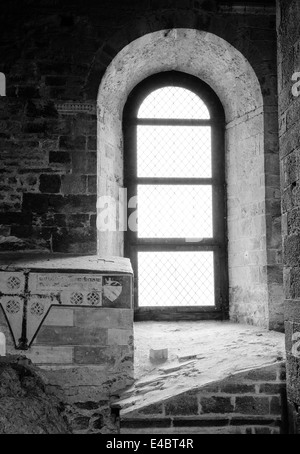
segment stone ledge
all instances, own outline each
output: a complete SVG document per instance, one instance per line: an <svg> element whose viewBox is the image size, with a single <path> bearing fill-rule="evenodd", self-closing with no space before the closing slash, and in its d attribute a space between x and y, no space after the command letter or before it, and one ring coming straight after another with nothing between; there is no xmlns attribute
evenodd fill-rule
<svg viewBox="0 0 300 454"><path fill-rule="evenodd" d="M35 252L20 252L22 253L10 252L0 253L0 269L4 271L31 269L63 271L83 271L85 272L92 271L129 273L132 274L132 268L129 259L122 257L88 255L52 253L45 253L39 251Z"/></svg>

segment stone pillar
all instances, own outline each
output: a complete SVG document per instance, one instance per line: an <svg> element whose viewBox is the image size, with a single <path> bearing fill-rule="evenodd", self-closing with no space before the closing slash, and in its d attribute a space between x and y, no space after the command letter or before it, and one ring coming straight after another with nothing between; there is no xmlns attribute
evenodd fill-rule
<svg viewBox="0 0 300 454"><path fill-rule="evenodd" d="M299 88L300 70L300 2L296 0L278 0L277 5L277 28L278 34L279 114L282 204L283 249L285 301L285 320L287 363L287 389L290 412L290 433L300 433L299 416L300 394L300 170L300 92Z"/></svg>

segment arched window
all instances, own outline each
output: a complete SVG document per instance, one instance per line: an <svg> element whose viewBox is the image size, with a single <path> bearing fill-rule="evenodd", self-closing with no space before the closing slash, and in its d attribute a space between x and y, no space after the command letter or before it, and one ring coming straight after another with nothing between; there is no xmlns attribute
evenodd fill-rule
<svg viewBox="0 0 300 454"><path fill-rule="evenodd" d="M140 83L129 96L123 113L124 143L124 168L125 186L128 190L129 217L137 207L137 229L127 231L125 238L125 255L131 259L135 274L135 319L179 319L191 317L220 319L226 318L228 313L226 250L226 209L224 159L224 112L219 100L209 86L192 76L173 71L154 75Z"/></svg>

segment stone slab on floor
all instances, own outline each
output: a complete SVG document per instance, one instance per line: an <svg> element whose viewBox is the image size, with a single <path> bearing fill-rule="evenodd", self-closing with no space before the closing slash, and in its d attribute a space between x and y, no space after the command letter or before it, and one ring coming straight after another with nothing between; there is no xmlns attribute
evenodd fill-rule
<svg viewBox="0 0 300 454"><path fill-rule="evenodd" d="M121 416L148 405L153 404L190 390L221 380L241 372L273 364L285 360L285 353L284 334L273 331L269 331L256 327L228 322L210 321L197 321L193 322L137 322L134 327L135 349L135 384L114 404L121 408ZM148 351L152 348L168 348L169 354L168 360L163 363L157 364L150 363ZM182 362L186 357L190 360Z"/></svg>

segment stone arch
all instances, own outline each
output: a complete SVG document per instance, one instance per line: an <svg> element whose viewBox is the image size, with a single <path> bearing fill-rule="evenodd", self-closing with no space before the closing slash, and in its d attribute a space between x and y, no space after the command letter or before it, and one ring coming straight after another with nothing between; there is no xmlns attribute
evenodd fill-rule
<svg viewBox="0 0 300 454"><path fill-rule="evenodd" d="M230 312L232 320L254 324L265 327L269 326L267 255L265 164L264 153L264 114L262 93L258 79L251 65L241 53L225 40L211 33L190 29L170 29L147 34L133 41L122 49L109 65L101 81L97 99L98 131L98 196L113 196L116 201L123 184L123 154L122 115L124 106L128 96L134 87L142 80L155 73L173 70L189 73L209 84L219 97L223 105L226 116L226 164L228 203L228 251L230 294ZM98 232L98 253L103 255L123 255L123 232Z"/></svg>

